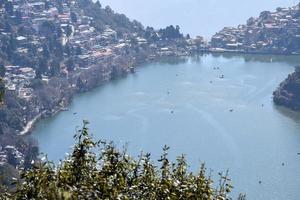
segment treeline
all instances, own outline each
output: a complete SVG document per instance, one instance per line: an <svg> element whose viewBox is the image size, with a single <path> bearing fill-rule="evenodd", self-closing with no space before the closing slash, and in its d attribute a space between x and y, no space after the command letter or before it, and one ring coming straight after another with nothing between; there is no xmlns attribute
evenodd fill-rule
<svg viewBox="0 0 300 200"><path fill-rule="evenodd" d="M74 137L77 141L71 153L60 165L56 165L49 161L37 162L33 164L33 168L22 173L20 180L16 180L16 188L10 192L2 186L0 198L5 199L112 199L135 199L139 200L143 199L152 200L162 199L217 200L229 200L232 187L227 173L220 173L220 181L215 188L213 182L205 167L203 164L198 173L194 174L188 171L188 165L184 156L178 157L175 163L170 162L168 155L168 147L164 147L162 156L158 161L161 166L156 166L152 160L150 154L142 154L136 159L128 155L126 151L120 151L111 143L100 141L95 142L90 135L86 121L83 127ZM239 200L245 199L245 195L240 195Z"/></svg>
<svg viewBox="0 0 300 200"><path fill-rule="evenodd" d="M113 29L117 31L118 35L118 37L121 37L125 35L123 34L131 34L135 32L139 34L143 32L145 30L144 29L141 23L135 20L131 21L130 20L130 19L123 14L119 14L114 12L109 6L103 7L99 1L94 2L90 0L78 0L78 3L80 7L84 10L84 14L87 16L94 18L93 24L92 24L98 31L102 32L105 28L106 25L108 25Z"/></svg>

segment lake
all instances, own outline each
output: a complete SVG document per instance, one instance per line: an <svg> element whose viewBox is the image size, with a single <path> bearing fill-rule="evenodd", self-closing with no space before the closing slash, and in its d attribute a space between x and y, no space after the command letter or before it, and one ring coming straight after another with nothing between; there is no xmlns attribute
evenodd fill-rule
<svg viewBox="0 0 300 200"><path fill-rule="evenodd" d="M49 159L57 162L70 150L70 146L74 143L73 138L76 128L81 128L83 118L91 123L89 127L97 139L113 140L120 146L128 144L128 149L134 156L138 155L140 150L151 152L154 160L159 158L163 145L167 144L171 147L170 154L172 159L181 154L186 154L192 171L196 171L201 162L205 162L208 168L214 169L214 173L229 170L235 188L233 193L236 197L239 192L246 192L248 199L263 200L269 199L276 200L288 199L293 200L298 200L300 196L300 156L296 154L300 151L300 114L275 106L272 101L272 93L283 79L294 70L294 66L300 62L300 58L291 56L215 54L209 54L194 57L182 58L172 58L141 66L137 69L137 73L129 75L125 78L111 82L88 93L77 95L70 107L70 111L62 112L54 117L40 121L32 135L38 140L41 152L48 154Z"/></svg>
<svg viewBox="0 0 300 200"><path fill-rule="evenodd" d="M226 26L236 26L240 24L245 24L247 19L251 17L257 17L261 11L268 10L273 11L278 7L287 7L295 5L300 1L294 0L221 0L151 0L100 0L103 6L109 5L117 12L126 14L131 19L135 19L141 22L146 26L152 26L156 28L161 28L171 24L176 25L180 25L184 33L189 33L193 36L200 35L210 38L215 33L219 31Z"/></svg>

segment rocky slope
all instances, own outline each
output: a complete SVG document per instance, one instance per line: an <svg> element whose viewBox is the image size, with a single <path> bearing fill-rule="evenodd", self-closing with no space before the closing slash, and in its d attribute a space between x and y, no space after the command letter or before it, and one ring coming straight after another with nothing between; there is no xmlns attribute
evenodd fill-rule
<svg viewBox="0 0 300 200"><path fill-rule="evenodd" d="M298 111L300 111L300 66L297 66L295 72L289 75L287 79L282 82L279 87L273 94L273 98L274 102L278 105L281 105L292 109Z"/></svg>

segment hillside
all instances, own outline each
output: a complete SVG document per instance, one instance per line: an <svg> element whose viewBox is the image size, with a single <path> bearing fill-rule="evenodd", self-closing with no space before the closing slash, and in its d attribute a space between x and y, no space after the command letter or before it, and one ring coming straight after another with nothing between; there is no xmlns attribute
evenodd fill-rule
<svg viewBox="0 0 300 200"><path fill-rule="evenodd" d="M299 5L289 8L277 8L277 10L273 12L267 11L262 12L257 18L251 17L246 24L240 25L237 27L227 27L214 35L211 40L211 51L229 51L233 52L256 53L281 54L300 54L300 3Z"/></svg>
<svg viewBox="0 0 300 200"><path fill-rule="evenodd" d="M202 50L203 42L201 38L194 40L181 34L179 26L171 26L158 30L148 27L144 28L139 22L129 20L125 15L116 13L107 5L104 9L99 1L95 2L88 0L22 0L16 1L2 0L0 4L0 99L0 166L9 165L5 169L27 168L38 153L36 142L24 135L29 133L37 121L42 118L54 115L67 107L76 93L87 91L108 81L134 72L135 67L140 63L166 56L187 55Z"/></svg>
<svg viewBox="0 0 300 200"><path fill-rule="evenodd" d="M281 105L292 109L298 111L300 111L300 66L297 66L294 73L290 74L280 85L278 89L274 92L273 97L274 101L277 105Z"/></svg>
<svg viewBox="0 0 300 200"><path fill-rule="evenodd" d="M29 169L35 161L39 153L38 146L34 140L28 135L38 120L54 115L61 111L66 110L72 99L78 93L88 91L109 81L134 73L136 68L139 64L169 56L187 56L203 52L225 51L255 53L300 54L300 4L292 8L279 8L274 12L264 12L257 18L248 19L247 25L242 25L237 28L225 28L214 36L209 44L201 37L193 38L182 34L179 26L173 25L157 30L151 27L145 27L137 21L128 19L125 15L114 12L109 6L103 7L99 1L85 0L20 0L16 1L2 0L0 4L0 128L0 182L7 185L11 183L11 177L19 178L18 170ZM299 74L296 70L280 87L278 91L274 93L274 101L279 104L289 106L296 110L300 109L298 90Z"/></svg>

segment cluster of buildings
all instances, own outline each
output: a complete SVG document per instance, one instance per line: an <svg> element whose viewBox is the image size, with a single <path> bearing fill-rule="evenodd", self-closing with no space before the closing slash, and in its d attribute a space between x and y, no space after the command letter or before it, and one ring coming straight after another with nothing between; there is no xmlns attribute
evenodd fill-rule
<svg viewBox="0 0 300 200"><path fill-rule="evenodd" d="M16 41L16 53L22 58L26 57L30 59L34 56L30 50L35 49L37 53L41 53L43 50L43 43L45 42L45 38L39 35L41 25L46 22L51 22L59 26L62 32L61 41L62 47L67 43L73 47L80 47L83 54L77 57L77 61L81 61L85 65L80 65L86 67L92 64L95 64L100 61L105 57L113 56L113 53L111 49L107 47L116 41L117 35L116 31L107 26L105 30L100 35L91 24L93 20L91 17L85 16L75 1L64 0L60 1L34 0L16 0L11 2L13 5L13 9L14 13L20 13L21 18L19 19L22 27L23 33L19 33L15 39ZM33 96L33 90L30 86L30 82L36 77L36 70L31 66L23 65L9 65L5 66L6 72L4 79L7 90L16 92L20 98L30 100ZM0 30L0 37L9 37L10 32L6 32L5 30ZM0 15L5 15L5 7L4 6L0 11ZM43 74L43 79L47 81L48 77ZM72 18L71 14L75 15L76 21ZM12 16L12 18L16 18L18 16ZM57 5L59 1L61 5ZM71 34L69 35L68 30Z"/></svg>
<svg viewBox="0 0 300 200"><path fill-rule="evenodd" d="M16 166L22 166L24 163L24 155L20 152L13 146L9 145L8 145L4 147L1 147L0 145L0 166L3 165L9 161L9 162L13 162Z"/></svg>
<svg viewBox="0 0 300 200"><path fill-rule="evenodd" d="M46 39L39 34L41 25L46 22L52 22L60 27L61 33L60 41L62 46L69 45L74 49L80 48L80 54L76 55L74 65L75 70L88 69L96 65L101 66L102 72L102 79L107 80L111 78L112 68L107 63L111 63L120 56L126 57L132 55L132 52L140 48L147 54L146 59L152 59L165 56L184 56L189 55L194 52L209 51L258 52L300 54L300 5L290 8L279 8L274 12L262 12L258 18L250 18L246 25L241 25L235 28L227 27L213 36L209 45L201 36L193 39L185 37L175 40L162 40L158 32L153 32L158 40L154 42L147 39L144 32L133 32L125 34L120 38L118 31L108 25L104 25L104 30L98 31L94 26L94 19L86 15L75 0L48 1L49 0L16 0L12 2L15 13L20 12L22 31L16 38L16 43L17 47L16 52L20 57L25 57L32 58L32 54L31 49L35 49L40 54L43 50L43 44ZM16 91L20 98L30 100L33 95L33 91L30 87L31 80L35 78L36 70L30 66L23 65L14 66L10 65L6 66L6 74L4 79L8 90ZM7 36L7 32L0 30L0 36ZM67 73L66 67L62 63L61 71ZM49 79L44 73L43 80L47 81ZM1 16L5 11L3 7L0 11ZM22 35L22 32L28 33Z"/></svg>
<svg viewBox="0 0 300 200"><path fill-rule="evenodd" d="M263 11L258 18L251 18L248 20L246 25L240 25L236 28L227 27L213 36L211 42L211 51L227 51L248 52L267 53L300 54L300 4L290 8L277 8L276 12Z"/></svg>
<svg viewBox="0 0 300 200"><path fill-rule="evenodd" d="M146 49L148 59L164 56L184 56L189 54L198 50L204 50L207 46L202 38L190 39L186 39L185 44L180 46L177 42L165 41L154 42L150 43L143 34L145 32L134 32L123 34L122 39L118 35L118 31L108 25L104 25L104 30L100 32L93 27L94 22L93 18L85 15L85 13L75 0L47 1L49 0L16 0L11 2L13 6L14 13L20 13L20 15L15 14L14 18L18 18L22 27L22 32L18 33L16 40L17 47L16 52L21 58L27 57L31 60L34 56L31 49L35 49L37 53L42 53L46 38L39 34L42 25L46 22L50 22L60 27L61 33L60 41L62 46L69 45L74 49L80 48L80 55L76 55L74 69L87 69L95 65L102 66L102 70L103 79L109 79L111 75L112 69L107 63L122 55L129 56L131 52L139 48ZM29 86L30 81L35 78L35 69L25 64L18 66L6 66L6 71L5 80L7 89L11 91L16 91L20 98L28 100L32 98L33 94L33 90ZM66 67L62 63L61 71L68 74ZM0 29L0 35L6 36L10 34ZM5 7L0 10L0 15L5 14ZM44 73L43 78L47 80L48 78ZM154 32L157 36L159 38L158 32Z"/></svg>
<svg viewBox="0 0 300 200"><path fill-rule="evenodd" d="M31 81L35 78L35 71L33 68L27 67L14 66L8 65L10 66L5 66L6 70L6 72L5 76L3 80L5 81L6 89L10 91L16 91L19 97L26 100L30 100L32 98L33 94L33 90L30 86Z"/></svg>

